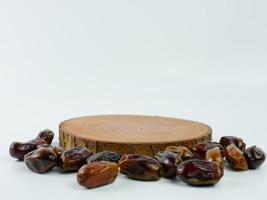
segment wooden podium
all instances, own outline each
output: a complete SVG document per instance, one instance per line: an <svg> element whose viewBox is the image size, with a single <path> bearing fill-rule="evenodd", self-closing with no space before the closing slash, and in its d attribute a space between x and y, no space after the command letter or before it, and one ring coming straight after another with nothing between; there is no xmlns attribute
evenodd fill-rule
<svg viewBox="0 0 267 200"><path fill-rule="evenodd" d="M106 150L116 151L121 154L135 153L148 155L152 156L159 151L164 149L170 145L182 145L191 148L195 144L199 142L211 140L212 129L209 126L202 123L182 119L154 116L130 115L100 115L98 116L88 116L70 119L62 122L59 127L60 141L60 145L66 148L70 148L76 146L84 146L94 152L98 152Z"/></svg>

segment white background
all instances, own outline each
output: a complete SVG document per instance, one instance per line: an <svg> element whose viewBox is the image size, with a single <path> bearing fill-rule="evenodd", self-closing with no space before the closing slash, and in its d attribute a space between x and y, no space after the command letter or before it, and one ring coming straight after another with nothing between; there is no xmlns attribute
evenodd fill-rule
<svg viewBox="0 0 267 200"><path fill-rule="evenodd" d="M121 175L114 184L92 190L83 189L77 184L75 174L59 174L55 171L44 175L34 174L27 169L23 162L18 162L8 156L8 149L13 140L24 141L31 139L43 128L50 128L57 133L59 122L68 118L85 115L120 113L160 115L191 119L201 121L211 125L214 131L213 138L217 140L223 135L234 135L242 137L249 145L256 144L267 151L266 121L267 105L267 1L228 0L222 1L192 1L160 1L156 0L116 1L77 1L36 0L26 1L0 0L0 153L0 199L62 199L67 200L80 199L210 199L264 199L267 185L266 163L257 171L235 172L226 169L224 178L214 187L197 188L187 186L180 182L163 179L157 182L142 182L129 180Z"/></svg>

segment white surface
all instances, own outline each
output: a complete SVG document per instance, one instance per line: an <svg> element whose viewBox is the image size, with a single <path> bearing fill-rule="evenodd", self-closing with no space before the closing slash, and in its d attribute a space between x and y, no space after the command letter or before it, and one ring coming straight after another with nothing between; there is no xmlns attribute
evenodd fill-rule
<svg viewBox="0 0 267 200"><path fill-rule="evenodd" d="M236 135L242 137L250 145L256 144L267 151L266 121L267 101L267 46L266 1L237 1L233 0L223 1L145 1L57 1L53 0L39 1L11 1L0 1L0 120L1 124L0 157L0 199L33 199L44 200L49 198L69 200L78 199L197 199L264 199L267 185L266 163L259 170L236 173L226 169L222 181L214 187L201 188L189 187L178 181L161 180L157 182L141 182L128 180L124 177L119 177L114 184L92 190L86 190L78 186L74 174L60 174L56 172L40 175L30 172L23 163L17 162L8 155L9 144L14 140L23 141L30 139L41 129L50 128L56 131L60 121L77 116L110 113L123 113L161 115L197 120L210 124L214 131L214 141L223 135Z"/></svg>

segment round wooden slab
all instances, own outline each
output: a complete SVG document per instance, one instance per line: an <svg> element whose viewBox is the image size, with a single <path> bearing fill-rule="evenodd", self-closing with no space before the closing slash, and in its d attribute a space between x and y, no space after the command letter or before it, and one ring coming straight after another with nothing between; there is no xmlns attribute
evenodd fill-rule
<svg viewBox="0 0 267 200"><path fill-rule="evenodd" d="M71 119L62 122L59 128L60 138L60 145L66 148L70 148L76 146L85 146L94 152L98 152L106 150L116 151L122 154L133 153L143 154L152 156L157 152L164 149L170 145L182 145L191 148L196 143L203 141L210 141L212 131L210 127L202 123L186 120L173 118L153 116L129 115L102 115L98 116L89 116Z"/></svg>

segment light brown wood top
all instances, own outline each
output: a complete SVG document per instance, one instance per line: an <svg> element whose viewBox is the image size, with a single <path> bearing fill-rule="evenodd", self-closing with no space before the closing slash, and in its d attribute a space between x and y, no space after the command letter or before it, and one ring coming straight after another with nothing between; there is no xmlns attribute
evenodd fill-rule
<svg viewBox="0 0 267 200"><path fill-rule="evenodd" d="M152 116L130 115L102 115L97 116L89 116L71 119L63 122L60 125L60 131L67 133L78 138L92 141L114 143L137 144L144 144L148 143L151 144L168 143L195 140L211 135L212 131L210 127L202 123L186 120L166 117Z"/></svg>

